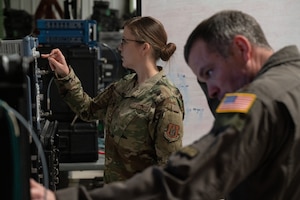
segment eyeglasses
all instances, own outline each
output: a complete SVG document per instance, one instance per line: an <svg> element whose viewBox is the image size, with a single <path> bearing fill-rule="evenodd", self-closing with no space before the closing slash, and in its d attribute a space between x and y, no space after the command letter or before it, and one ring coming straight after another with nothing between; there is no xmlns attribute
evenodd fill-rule
<svg viewBox="0 0 300 200"><path fill-rule="evenodd" d="M122 38L121 41L121 45L122 47L125 43L126 44L131 41L132 42L140 43L141 44L145 43L145 41L140 40L128 39Z"/></svg>

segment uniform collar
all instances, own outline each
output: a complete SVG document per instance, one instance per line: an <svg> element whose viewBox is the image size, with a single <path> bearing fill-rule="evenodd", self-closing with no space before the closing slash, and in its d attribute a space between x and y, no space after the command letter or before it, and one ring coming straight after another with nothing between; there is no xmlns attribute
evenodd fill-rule
<svg viewBox="0 0 300 200"><path fill-rule="evenodd" d="M165 77L165 74L163 69L161 68L163 67L158 66L159 72L155 75L148 79L144 82L143 83L136 86L130 89L126 96L135 96L135 97L145 93L148 93L154 85L164 77ZM131 81L136 81L137 79L137 75L135 75ZM133 83L132 85L134 85Z"/></svg>
<svg viewBox="0 0 300 200"><path fill-rule="evenodd" d="M294 45L290 45L292 46L287 46L274 53L263 66L258 75L258 76L264 73L269 70L269 69L280 65L287 62L300 61L300 56L298 48Z"/></svg>

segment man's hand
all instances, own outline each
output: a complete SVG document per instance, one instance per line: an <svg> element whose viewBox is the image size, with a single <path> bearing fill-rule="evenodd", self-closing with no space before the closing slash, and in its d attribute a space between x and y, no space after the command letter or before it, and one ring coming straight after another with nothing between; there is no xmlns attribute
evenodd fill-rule
<svg viewBox="0 0 300 200"><path fill-rule="evenodd" d="M55 194L50 190L47 189L39 183L34 180L35 179L30 179L30 190L31 200L56 200Z"/></svg>

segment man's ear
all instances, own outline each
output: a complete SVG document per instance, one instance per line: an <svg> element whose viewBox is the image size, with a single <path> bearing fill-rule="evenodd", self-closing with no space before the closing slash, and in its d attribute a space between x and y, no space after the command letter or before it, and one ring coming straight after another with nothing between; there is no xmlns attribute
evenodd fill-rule
<svg viewBox="0 0 300 200"><path fill-rule="evenodd" d="M233 43L234 45L234 49L237 54L242 56L242 58L246 61L248 61L251 56L252 47L251 44L247 38L241 35L236 35L234 38Z"/></svg>

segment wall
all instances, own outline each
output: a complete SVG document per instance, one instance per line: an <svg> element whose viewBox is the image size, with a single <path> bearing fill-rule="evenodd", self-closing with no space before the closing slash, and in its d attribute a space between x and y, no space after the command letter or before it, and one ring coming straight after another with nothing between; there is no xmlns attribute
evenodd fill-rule
<svg viewBox="0 0 300 200"><path fill-rule="evenodd" d="M271 45L276 50L286 45L295 44L300 47L300 0L254 0L250 1L240 0L190 0L186 1L178 0L152 0L150 1L142 1L142 16L150 15L158 19L164 24L169 36L169 41L174 42L178 47L175 55L173 59L166 67L168 75L181 91L184 97L186 113L184 125L185 136L184 137L184 144L188 144L205 134L212 126L213 118L207 105L206 100L196 81L195 77L184 61L183 54L183 47L189 34L199 22L216 12L223 9L238 9L246 12L252 15L260 22Z"/></svg>
<svg viewBox="0 0 300 200"><path fill-rule="evenodd" d="M24 10L31 14L34 14L41 0L10 0L11 8ZM85 19L87 18L92 14L93 10L94 0L77 0L78 12L77 11L78 15L77 18L80 19ZM124 8L125 4L126 1L122 0L107 0L110 4L110 8L113 9L119 9L120 11L120 15L121 17L124 12ZM64 1L66 0L57 0L57 1L63 10L64 8Z"/></svg>

